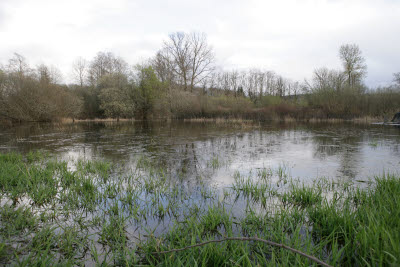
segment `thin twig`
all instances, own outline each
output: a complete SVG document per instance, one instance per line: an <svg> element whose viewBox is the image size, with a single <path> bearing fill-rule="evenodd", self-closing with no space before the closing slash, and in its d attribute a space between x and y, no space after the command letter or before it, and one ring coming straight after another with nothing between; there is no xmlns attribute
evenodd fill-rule
<svg viewBox="0 0 400 267"><path fill-rule="evenodd" d="M289 250L300 255L309 259L323 266L328 267L332 267L332 266L324 262L313 256L307 254L301 251L287 246L283 244L277 243L267 240L262 239L257 237L228 237L218 240L212 240L197 244L178 249L174 249L166 251L154 252L152 253L155 254L165 254L173 252L179 252L188 249L205 245L211 243L218 243L231 240L242 241L257 241L265 243L272 246L278 247Z"/></svg>

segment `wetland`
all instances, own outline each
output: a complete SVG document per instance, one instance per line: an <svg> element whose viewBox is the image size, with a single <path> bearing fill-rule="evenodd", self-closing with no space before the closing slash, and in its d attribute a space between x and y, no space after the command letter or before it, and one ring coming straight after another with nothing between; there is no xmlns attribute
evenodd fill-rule
<svg viewBox="0 0 400 267"><path fill-rule="evenodd" d="M317 263L284 247L274 246L253 239L258 238L295 249L333 266L396 265L400 260L400 214L398 207L400 200L400 128L386 126L345 123L321 124L282 123L251 125L224 123L200 123L178 122L163 123L117 122L84 123L68 124L24 124L0 129L0 264L21 266L32 265L103 265L220 266L311 265ZM181 248L185 250L166 253L162 252Z"/></svg>

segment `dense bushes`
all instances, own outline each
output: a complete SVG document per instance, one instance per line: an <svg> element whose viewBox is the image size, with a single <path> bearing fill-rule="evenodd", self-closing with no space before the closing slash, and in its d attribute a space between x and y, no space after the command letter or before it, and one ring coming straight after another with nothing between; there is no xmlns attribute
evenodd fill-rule
<svg viewBox="0 0 400 267"><path fill-rule="evenodd" d="M314 119L349 119L367 116L389 118L400 109L400 84L374 90L369 90L360 82L349 85L343 72L324 68L316 70L311 83L295 87L281 79L277 79L270 75L269 89L263 87L258 83L248 84L245 92L241 85L219 87L210 85L187 90L177 81L165 79L151 63L139 65L130 70L126 61L109 53L99 53L90 64L86 74L87 80L80 80L80 85L61 85L59 74L55 69L42 65L34 69L30 68L23 57L16 54L6 67L0 68L0 119L16 121L53 121L64 117L84 119L105 118L169 119L212 118L236 118L258 120L284 120L289 119L303 120ZM253 71L244 78L253 80L262 74ZM303 93L299 94L300 86Z"/></svg>
<svg viewBox="0 0 400 267"><path fill-rule="evenodd" d="M82 103L78 96L72 92L69 88L48 82L42 82L34 76L15 76L14 73L6 73L2 78L0 96L0 116L10 120L21 121L51 121L57 118L64 117L76 117L80 112Z"/></svg>

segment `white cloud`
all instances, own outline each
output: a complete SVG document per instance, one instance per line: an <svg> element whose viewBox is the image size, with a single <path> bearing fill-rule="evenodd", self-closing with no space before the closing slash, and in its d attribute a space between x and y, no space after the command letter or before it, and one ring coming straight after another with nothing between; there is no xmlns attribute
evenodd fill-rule
<svg viewBox="0 0 400 267"><path fill-rule="evenodd" d="M360 45L369 66L367 82L371 87L390 81L393 72L399 71L400 48L400 2L387 0L292 0L270 1L261 0L239 1L214 1L210 0L198 1L177 0L169 1L139 1L117 0L109 1L55 0L16 0L2 0L0 7L0 62L4 62L15 52L22 54L33 64L44 63L59 66L64 74L68 74L73 60L79 55L90 59L99 51L111 51L134 64L154 54L168 34L175 31L202 31L208 34L210 44L214 47L219 63L226 68L240 68L257 67L274 70L290 78L300 80L310 76L314 68L325 66L340 69L340 63L337 55L339 46L344 43L356 43Z"/></svg>

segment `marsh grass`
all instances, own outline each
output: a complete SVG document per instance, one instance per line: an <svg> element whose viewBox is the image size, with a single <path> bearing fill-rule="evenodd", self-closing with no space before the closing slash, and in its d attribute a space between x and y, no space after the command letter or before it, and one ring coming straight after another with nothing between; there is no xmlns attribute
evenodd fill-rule
<svg viewBox="0 0 400 267"><path fill-rule="evenodd" d="M261 238L289 246L314 256L332 265L355 266L400 265L400 177L386 174L375 178L364 190L351 183L321 178L307 184L291 179L287 167L282 165L276 169L261 168L249 174L234 173L234 184L221 190L201 181L190 191L183 180L171 177L166 170L145 157L140 157L131 173L123 173L111 163L99 161L76 161L71 169L68 164L37 151L23 155L14 153L0 154L0 264L25 266L76 265L92 264L126 266L137 265L186 266L234 265L249 266L256 265L263 266L314 265L308 259L281 248L271 247L263 243L232 241L213 243L169 254L156 254L161 251L185 247L207 241L239 236ZM214 169L218 167L217 161L210 161L209 168Z"/></svg>
<svg viewBox="0 0 400 267"><path fill-rule="evenodd" d="M375 148L378 146L378 142L375 140L370 142L369 141L369 146Z"/></svg>
<svg viewBox="0 0 400 267"><path fill-rule="evenodd" d="M214 156L212 159L210 164L209 165L214 169L216 169L220 167L221 165L221 163L218 157L219 156Z"/></svg>
<svg viewBox="0 0 400 267"><path fill-rule="evenodd" d="M291 184L290 191L283 193L281 197L284 204L288 203L302 207L312 206L321 202L322 200L322 191L315 187L308 186L295 184Z"/></svg>

